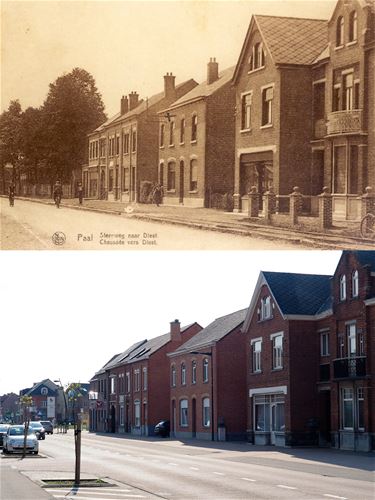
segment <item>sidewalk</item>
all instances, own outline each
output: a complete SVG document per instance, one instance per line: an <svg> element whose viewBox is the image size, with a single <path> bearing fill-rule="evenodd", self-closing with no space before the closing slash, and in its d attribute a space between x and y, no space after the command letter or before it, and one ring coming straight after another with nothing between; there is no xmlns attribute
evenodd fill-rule
<svg viewBox="0 0 375 500"><path fill-rule="evenodd" d="M83 205L79 205L78 199L64 199L61 205L68 208L111 214L146 221L152 221L226 233L265 239L306 245L312 248L329 249L374 249L374 242L361 239L359 231L359 223L336 222L333 228L324 232L313 232L309 230L289 229L265 225L261 219L251 220L244 214L226 212L212 209L162 205L158 207L147 204L132 204L99 200L84 199ZM23 200L53 205L53 200L22 197Z"/></svg>

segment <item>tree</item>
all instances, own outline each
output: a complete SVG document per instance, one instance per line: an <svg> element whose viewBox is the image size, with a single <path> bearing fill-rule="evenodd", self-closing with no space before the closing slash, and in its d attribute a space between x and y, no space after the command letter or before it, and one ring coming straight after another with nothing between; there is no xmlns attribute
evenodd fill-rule
<svg viewBox="0 0 375 500"><path fill-rule="evenodd" d="M0 115L0 153L1 163L2 191L5 192L5 180L6 176L5 172L7 163L13 166L9 180L15 181L19 179L19 168L22 162L23 157L22 146L22 111L21 106L18 100L10 101L9 108Z"/></svg>
<svg viewBox="0 0 375 500"><path fill-rule="evenodd" d="M86 71L80 68L74 68L71 73L63 75L50 85L50 89L43 107L45 139L48 146L47 163L53 180L59 177L64 181L70 181L74 169L81 167L87 156L87 134L95 129L106 120L102 99L96 87L94 78Z"/></svg>
<svg viewBox="0 0 375 500"><path fill-rule="evenodd" d="M47 143L44 139L43 116L43 109L30 107L25 110L22 119L22 136L21 140L24 159L24 164L23 166L28 175L28 179L31 183L36 184L39 182L41 170L45 165L45 159L47 155Z"/></svg>
<svg viewBox="0 0 375 500"><path fill-rule="evenodd" d="M69 401L72 407L72 414L74 421L74 427L75 449L75 485L80 485L80 476L81 454L81 421L80 414L77 413L76 403L83 397L86 390L82 387L80 383L73 383L69 385L67 390Z"/></svg>
<svg viewBox="0 0 375 500"><path fill-rule="evenodd" d="M25 395L20 397L20 404L22 408L23 412L24 424L24 436L23 453L22 458L24 458L26 454L27 437L28 433L30 418L30 408L33 404L33 400L31 396L27 396Z"/></svg>

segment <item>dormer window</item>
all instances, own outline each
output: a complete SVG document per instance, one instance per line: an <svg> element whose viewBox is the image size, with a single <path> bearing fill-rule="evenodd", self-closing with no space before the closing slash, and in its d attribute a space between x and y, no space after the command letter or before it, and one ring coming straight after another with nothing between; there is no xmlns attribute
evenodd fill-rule
<svg viewBox="0 0 375 500"><path fill-rule="evenodd" d="M272 318L271 317L271 300L270 296L266 296L268 297L263 297L261 300L260 316L260 320L264 320Z"/></svg>
<svg viewBox="0 0 375 500"><path fill-rule="evenodd" d="M358 270L354 270L352 274L352 297L358 297L359 291L359 283Z"/></svg>
<svg viewBox="0 0 375 500"><path fill-rule="evenodd" d="M358 35L358 26L357 17L357 13L355 10L350 13L349 22L349 42L353 42L357 41Z"/></svg>
<svg viewBox="0 0 375 500"><path fill-rule="evenodd" d="M345 275L341 275L340 280L340 301L342 301L346 300L346 277Z"/></svg>
<svg viewBox="0 0 375 500"><path fill-rule="evenodd" d="M339 47L344 45L344 20L343 16L341 16L337 19L336 32L336 47Z"/></svg>

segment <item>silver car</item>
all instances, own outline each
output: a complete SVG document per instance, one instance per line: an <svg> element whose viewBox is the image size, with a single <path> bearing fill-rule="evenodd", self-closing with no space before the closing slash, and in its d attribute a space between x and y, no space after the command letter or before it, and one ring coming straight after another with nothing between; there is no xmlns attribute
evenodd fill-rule
<svg viewBox="0 0 375 500"><path fill-rule="evenodd" d="M3 439L3 453L20 453L23 451L24 441L24 429L25 429L23 425L14 425L9 427ZM26 442L26 452L36 454L38 454L39 449L39 445L38 440L33 430L29 427Z"/></svg>

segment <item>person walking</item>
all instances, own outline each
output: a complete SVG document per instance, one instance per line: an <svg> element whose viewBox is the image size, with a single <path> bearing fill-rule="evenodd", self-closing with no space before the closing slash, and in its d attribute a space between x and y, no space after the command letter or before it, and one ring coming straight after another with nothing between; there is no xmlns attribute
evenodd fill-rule
<svg viewBox="0 0 375 500"><path fill-rule="evenodd" d="M158 208L162 202L163 194L163 188L160 184L156 184L153 191L153 201Z"/></svg>
<svg viewBox="0 0 375 500"><path fill-rule="evenodd" d="M77 187L78 194L79 204L82 205L83 201L83 186L81 182L78 183L78 189Z"/></svg>
<svg viewBox="0 0 375 500"><path fill-rule="evenodd" d="M12 208L14 206L15 192L15 184L12 182L11 182L8 189L9 199L9 203Z"/></svg>

